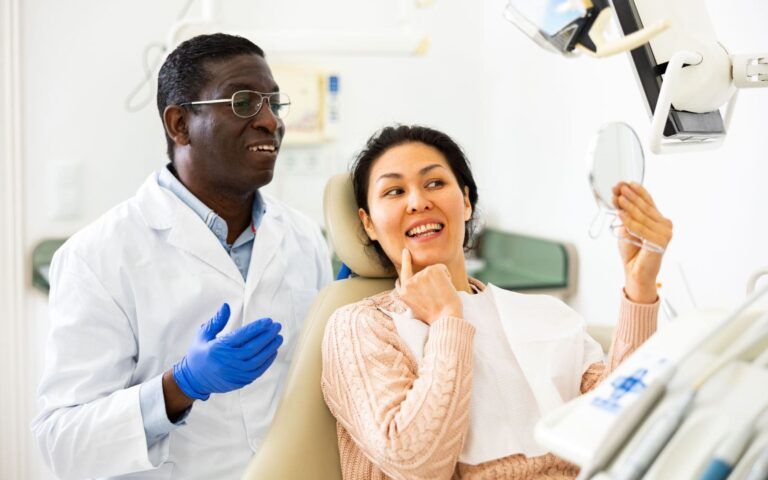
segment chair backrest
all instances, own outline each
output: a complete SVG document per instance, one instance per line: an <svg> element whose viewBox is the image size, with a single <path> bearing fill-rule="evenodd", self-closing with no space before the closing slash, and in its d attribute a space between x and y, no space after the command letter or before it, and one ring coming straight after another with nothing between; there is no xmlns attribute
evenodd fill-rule
<svg viewBox="0 0 768 480"><path fill-rule="evenodd" d="M308 479L341 480L341 473L335 421L325 404L320 387L322 365L321 344L326 324L330 316L336 309L393 287L395 277L366 252L363 233L357 211L349 175L341 174L329 179L324 196L324 210L326 226L335 251L341 260L358 276L332 283L321 291L311 307L301 333L288 374L285 389L269 430L259 450L254 456L242 479L246 480L265 479L298 480Z"/></svg>

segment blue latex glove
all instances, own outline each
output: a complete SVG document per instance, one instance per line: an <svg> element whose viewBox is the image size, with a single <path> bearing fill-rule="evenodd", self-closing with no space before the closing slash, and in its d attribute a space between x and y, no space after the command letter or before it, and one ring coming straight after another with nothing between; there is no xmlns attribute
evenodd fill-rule
<svg viewBox="0 0 768 480"><path fill-rule="evenodd" d="M265 372L277 356L277 351L283 340L279 333L281 325L269 318L264 318L224 335L217 337L230 318L230 306L225 303L213 318L201 326L186 355L173 368L173 376L180 389L190 398L207 400L211 393L221 393L239 389L251 383Z"/></svg>

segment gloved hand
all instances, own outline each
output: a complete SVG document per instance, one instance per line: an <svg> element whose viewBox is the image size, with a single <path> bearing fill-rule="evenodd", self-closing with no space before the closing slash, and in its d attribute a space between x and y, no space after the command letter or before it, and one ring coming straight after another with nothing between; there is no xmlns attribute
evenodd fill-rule
<svg viewBox="0 0 768 480"><path fill-rule="evenodd" d="M186 355L173 368L173 376L180 389L190 398L207 400L211 393L221 393L239 389L251 383L265 372L277 356L277 351L283 340L279 333L281 325L269 318L264 318L224 335L217 337L230 318L230 306L225 303L213 318L201 326Z"/></svg>

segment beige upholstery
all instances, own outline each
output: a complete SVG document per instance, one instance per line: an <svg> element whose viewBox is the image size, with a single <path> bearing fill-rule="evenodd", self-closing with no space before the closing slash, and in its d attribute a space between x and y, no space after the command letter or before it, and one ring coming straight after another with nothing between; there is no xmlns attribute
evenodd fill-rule
<svg viewBox="0 0 768 480"><path fill-rule="evenodd" d="M363 229L360 221L349 174L339 174L329 180L325 190L324 203L325 222L334 250L342 261L357 275L368 278L391 278L393 273L382 266L370 253L364 246L368 239Z"/></svg>
<svg viewBox="0 0 768 480"><path fill-rule="evenodd" d="M325 189L324 206L326 225L335 251L341 260L360 276L332 283L321 291L311 307L296 348L293 361L289 371L283 397L263 444L252 460L243 477L248 480L263 479L298 480L308 479L341 480L341 473L334 419L324 403L320 386L321 366L321 343L326 323L333 311L342 306L394 287L394 278L371 257L365 251L360 223L348 174L341 174L330 179Z"/></svg>

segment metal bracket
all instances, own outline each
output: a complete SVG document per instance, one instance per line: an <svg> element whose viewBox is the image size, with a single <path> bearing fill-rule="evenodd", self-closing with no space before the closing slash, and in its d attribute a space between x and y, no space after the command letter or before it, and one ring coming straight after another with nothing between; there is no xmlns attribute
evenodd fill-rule
<svg viewBox="0 0 768 480"><path fill-rule="evenodd" d="M734 55L731 57L732 65L732 74L734 85L740 88L749 88L768 87L768 54L761 54L757 55Z"/></svg>
<svg viewBox="0 0 768 480"><path fill-rule="evenodd" d="M724 136L712 137L692 137L688 140L676 140L664 141L664 130L669 113L672 106L672 99L673 93L679 86L681 69L686 65L694 65L702 62L702 56L698 53L687 51L681 51L674 54L669 61L653 114L649 143L650 150L655 154L678 153L712 150L719 148L724 140ZM726 133L727 132L736 102L737 94L734 93L727 105L724 121Z"/></svg>
<svg viewBox="0 0 768 480"><path fill-rule="evenodd" d="M762 57L758 58L755 58L750 61L747 68L747 78L751 81L768 83L768 57Z"/></svg>

